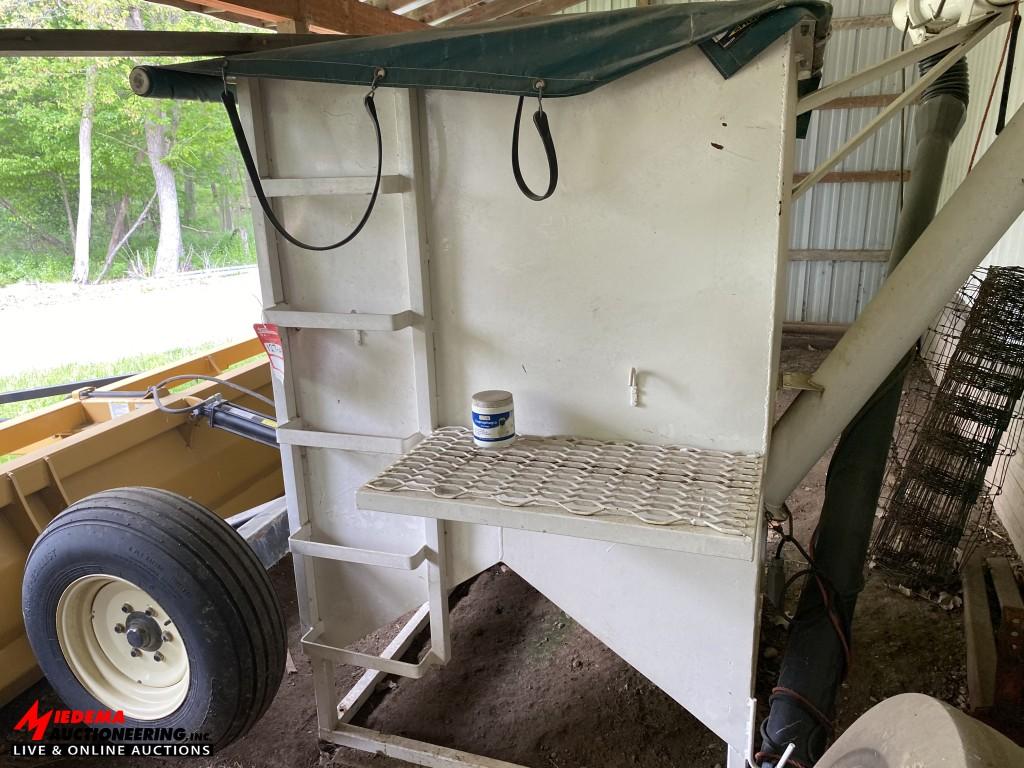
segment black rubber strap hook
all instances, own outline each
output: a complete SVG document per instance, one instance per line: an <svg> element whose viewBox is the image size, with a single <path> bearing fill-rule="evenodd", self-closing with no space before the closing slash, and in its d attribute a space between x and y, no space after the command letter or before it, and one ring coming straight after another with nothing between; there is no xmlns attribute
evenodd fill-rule
<svg viewBox="0 0 1024 768"><path fill-rule="evenodd" d="M551 133L547 116L544 112L542 100L545 84L544 80L538 80L533 84L537 92L538 108L533 117L533 121L544 148L549 170L549 183L546 191L542 194L538 194L532 191L526 183L522 174L519 161L519 140L521 116L525 96L519 97L514 126L512 141L512 168L517 185L526 197L535 201L542 201L551 196L555 190L558 180L558 170L557 157Z"/></svg>
<svg viewBox="0 0 1024 768"><path fill-rule="evenodd" d="M383 68L375 69L370 90L363 99L364 107L372 122L376 138L377 150L377 166L375 184L368 204L361 218L352 231L342 239L334 243L326 245L310 245L299 240L288 232L275 214L265 193L249 146L245 136L239 116L235 97L228 87L227 76L227 62L221 70L224 82L222 99L249 178L256 196L267 219L286 241L300 248L311 251L326 251L336 249L349 243L361 232L368 220L375 205L379 193L383 158L381 129L373 98L379 82L387 75Z"/></svg>

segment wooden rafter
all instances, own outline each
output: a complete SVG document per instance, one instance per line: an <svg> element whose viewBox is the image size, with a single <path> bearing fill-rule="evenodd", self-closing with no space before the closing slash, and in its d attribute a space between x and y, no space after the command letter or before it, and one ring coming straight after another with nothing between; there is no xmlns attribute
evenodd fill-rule
<svg viewBox="0 0 1024 768"><path fill-rule="evenodd" d="M414 10L430 4L435 0L372 0L378 7L413 19L411 12Z"/></svg>
<svg viewBox="0 0 1024 768"><path fill-rule="evenodd" d="M499 19L515 12L532 4L536 0L491 0L487 2L476 2L469 5L466 11L450 19L448 23L453 24L467 24Z"/></svg>
<svg viewBox="0 0 1024 768"><path fill-rule="evenodd" d="M912 173L908 170L872 170L870 171L837 171L828 173L817 182L828 184L836 183L870 183L893 182L908 182ZM794 184L807 177L809 173L795 173L793 177Z"/></svg>
<svg viewBox="0 0 1024 768"><path fill-rule="evenodd" d="M887 262L890 255L889 250L860 250L838 249L791 249L789 253L789 261L833 261L856 262Z"/></svg>
<svg viewBox="0 0 1024 768"><path fill-rule="evenodd" d="M831 26L833 31L837 31L857 29L886 28L894 25L891 15L887 14L875 15L844 17L833 17L831 21Z"/></svg>
<svg viewBox="0 0 1024 768"><path fill-rule="evenodd" d="M884 93L878 94L840 97L826 103L816 109L823 110L850 109L859 108L882 108L888 106L900 96L896 93Z"/></svg>
<svg viewBox="0 0 1024 768"><path fill-rule="evenodd" d="M207 14L222 20L259 27L272 27L276 25L268 22L263 22L254 17L211 9L206 10L203 3L192 0L149 0L154 2L187 11Z"/></svg>
<svg viewBox="0 0 1024 768"><path fill-rule="evenodd" d="M422 22L429 23L437 21L457 12L482 4L479 0L434 0L428 4L410 10L406 15ZM451 18L450 23L455 23L459 16Z"/></svg>
<svg viewBox="0 0 1024 768"><path fill-rule="evenodd" d="M242 21L259 26L282 26L289 31L303 30L356 35L385 34L420 29L424 26L421 22L357 0L151 0L157 3L199 12L234 21Z"/></svg>
<svg viewBox="0 0 1024 768"><path fill-rule="evenodd" d="M535 1L501 18L516 18L528 16L543 16L557 13L580 3L582 0L535 0Z"/></svg>
<svg viewBox="0 0 1024 768"><path fill-rule="evenodd" d="M428 23L438 23L442 26L450 26L485 22L501 19L554 14L579 3L582 0L434 0L430 4L420 7L408 14Z"/></svg>
<svg viewBox="0 0 1024 768"><path fill-rule="evenodd" d="M268 50L330 39L320 35L271 34L246 32L214 32L103 30L1 29L0 34L0 56L104 57L109 56L132 57L173 56L222 56Z"/></svg>
<svg viewBox="0 0 1024 768"><path fill-rule="evenodd" d="M501 19L554 14L578 4L579 0L367 0L363 3L359 0L149 0L157 3L212 15L222 19L265 27L276 27L280 31L355 34L384 34L422 28L425 24L460 25ZM833 30L874 28L887 26L890 22L886 15L837 18L833 20ZM649 0L637 0L637 6L649 4Z"/></svg>

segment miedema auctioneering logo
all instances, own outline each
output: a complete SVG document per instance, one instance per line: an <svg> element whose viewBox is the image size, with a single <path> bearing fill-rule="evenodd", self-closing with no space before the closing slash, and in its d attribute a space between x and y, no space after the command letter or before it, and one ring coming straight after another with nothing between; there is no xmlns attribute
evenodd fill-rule
<svg viewBox="0 0 1024 768"><path fill-rule="evenodd" d="M183 728L137 727L127 726L124 711L104 710L53 709L40 712L39 700L35 700L14 727L14 732L22 732L29 737L29 741L12 744L12 755L19 757L72 757L133 756L170 757L209 756L211 752L206 733L190 733Z"/></svg>

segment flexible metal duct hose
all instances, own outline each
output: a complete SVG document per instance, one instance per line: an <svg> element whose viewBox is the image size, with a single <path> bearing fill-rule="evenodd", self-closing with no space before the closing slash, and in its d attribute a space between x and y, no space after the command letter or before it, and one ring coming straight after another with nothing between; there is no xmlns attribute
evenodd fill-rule
<svg viewBox="0 0 1024 768"><path fill-rule="evenodd" d="M938 95L945 94L957 97L966 105L969 100L969 78L966 58L962 58L955 63L932 84L924 90L920 99L921 104ZM923 76L933 68L949 51L944 51L921 60L918 64L919 75Z"/></svg>
<svg viewBox="0 0 1024 768"><path fill-rule="evenodd" d="M807 578L791 626L778 682L770 701L770 711L761 728L763 742L759 759L762 768L773 768L788 743L797 746L788 765L798 768L812 766L821 757L832 735L838 690L847 671L847 653L855 606L864 582L863 572L907 365L913 356L911 351L844 430L830 462L823 505L812 548L818 578ZM915 163L894 239L888 270L890 274L935 216L940 188L951 145L964 121L969 94L967 63L962 58L923 92L915 117ZM925 73L945 55L941 52L920 62L921 73Z"/></svg>

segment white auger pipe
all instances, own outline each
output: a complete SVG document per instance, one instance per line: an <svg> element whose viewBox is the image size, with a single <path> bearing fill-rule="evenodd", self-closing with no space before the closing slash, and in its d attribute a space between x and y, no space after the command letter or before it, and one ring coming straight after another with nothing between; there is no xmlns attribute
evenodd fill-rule
<svg viewBox="0 0 1024 768"><path fill-rule="evenodd" d="M812 376L824 392L802 391L773 429L765 480L764 500L769 511L777 511L795 487L819 459L946 304L1024 210L1024 108L1010 122L885 282L881 289Z"/></svg>

